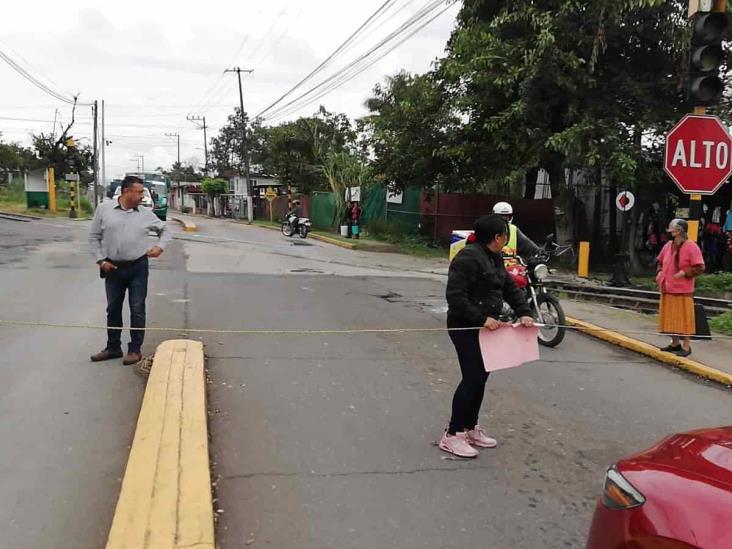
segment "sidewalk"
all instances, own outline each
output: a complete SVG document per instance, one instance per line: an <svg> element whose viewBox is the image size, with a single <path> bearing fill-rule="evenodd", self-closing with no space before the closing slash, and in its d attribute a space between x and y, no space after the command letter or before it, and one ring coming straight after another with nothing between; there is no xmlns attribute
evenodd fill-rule
<svg viewBox="0 0 732 549"><path fill-rule="evenodd" d="M593 324L600 327L609 329L641 342L657 347L665 346L670 341L667 337L655 334L658 330L657 316L638 313L592 302L576 301L565 299L562 304L567 316ZM689 358L706 366L732 375L732 340L716 338L709 341L692 341L692 354ZM648 334L636 333L637 332L649 332ZM669 354L670 359L676 356Z"/></svg>

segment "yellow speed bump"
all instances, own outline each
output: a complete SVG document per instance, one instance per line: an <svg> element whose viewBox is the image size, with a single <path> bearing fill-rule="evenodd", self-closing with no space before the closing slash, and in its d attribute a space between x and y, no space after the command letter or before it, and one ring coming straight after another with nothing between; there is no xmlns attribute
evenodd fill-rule
<svg viewBox="0 0 732 549"><path fill-rule="evenodd" d="M568 325L573 326L583 333L655 359L662 362L724 385L732 386L732 374L710 367L691 359L662 351L655 346L606 329L587 322L567 317L566 321Z"/></svg>
<svg viewBox="0 0 732 549"><path fill-rule="evenodd" d="M172 220L182 225L185 232L197 232L197 226L195 223L188 221L175 217L171 217L171 221Z"/></svg>
<svg viewBox="0 0 732 549"><path fill-rule="evenodd" d="M199 549L215 549L213 510L209 469L203 347L200 342L188 340L170 340L161 344L157 349L148 381L122 486L106 547L110 549L158 549L192 547Z"/></svg>

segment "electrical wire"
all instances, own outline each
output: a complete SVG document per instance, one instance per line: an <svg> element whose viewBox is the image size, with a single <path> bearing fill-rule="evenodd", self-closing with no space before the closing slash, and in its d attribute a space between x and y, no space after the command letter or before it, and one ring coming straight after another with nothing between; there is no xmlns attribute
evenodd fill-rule
<svg viewBox="0 0 732 549"><path fill-rule="evenodd" d="M326 79L265 117L270 122L282 118L299 110L325 96L362 73L398 47L447 11L453 6L454 2L451 2L446 6L430 17L432 13L442 4L442 0L434 0L390 34L362 55ZM406 32L405 36L400 36Z"/></svg>
<svg viewBox="0 0 732 549"><path fill-rule="evenodd" d="M322 62L314 69L286 92L261 111L255 115L255 118L260 118L284 100L293 93L300 87L330 64L342 51L366 29L377 16L396 0L387 0L380 5L374 13L373 13L342 43Z"/></svg>
<svg viewBox="0 0 732 549"><path fill-rule="evenodd" d="M47 86L27 71L11 58L8 54L1 50L0 51L0 59L2 59L14 70L35 86L49 95L67 104L82 106L92 106L92 103L78 103L76 97L70 98L54 90Z"/></svg>
<svg viewBox="0 0 732 549"><path fill-rule="evenodd" d="M338 85L329 87L328 92L345 83L365 70L395 48L391 48L371 62L367 62L361 71L359 64L365 61L371 56L397 38L411 27L419 23L442 4L442 0L433 0L412 16L391 33L366 52L326 79L291 101L287 103L265 118L271 120L293 112L286 109L302 99L335 81ZM435 19L431 18L426 24L418 27L416 31L412 32L404 39L397 42L397 46ZM325 95L321 94L316 97L310 99L297 107L299 109ZM438 16L451 7L451 3L437 15ZM353 75L348 77L348 73Z"/></svg>

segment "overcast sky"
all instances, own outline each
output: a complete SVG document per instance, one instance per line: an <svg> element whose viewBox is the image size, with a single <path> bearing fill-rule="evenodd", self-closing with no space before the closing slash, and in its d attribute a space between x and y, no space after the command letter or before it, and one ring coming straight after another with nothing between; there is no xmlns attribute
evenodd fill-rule
<svg viewBox="0 0 732 549"><path fill-rule="evenodd" d="M113 142L107 148L107 180L137 168L136 155L144 155L146 172L160 166L169 167L176 158L175 138L164 137L164 133L181 133L181 160L203 165L203 135L185 115L205 115L213 137L239 100L235 74L222 74L223 69L236 65L256 71L244 78L245 109L254 116L307 75L383 4L385 0L300 0L172 2L130 0L123 2L37 0L4 4L0 27L0 49L50 87L68 97L80 92L79 101L106 100L106 137ZM321 103L331 110L357 117L366 113L363 104L374 84L402 69L424 73L435 58L442 55L459 7L458 2L410 39L352 80L315 102L267 122L275 123L313 113ZM51 131L57 108L60 121L69 121L71 107L43 93L0 59L0 128L3 140L30 144L30 132ZM428 0L393 0L389 7L353 45L335 58L331 67L308 82L291 99L335 73L377 43L428 4ZM74 136L92 138L92 119L90 107L78 107Z"/></svg>

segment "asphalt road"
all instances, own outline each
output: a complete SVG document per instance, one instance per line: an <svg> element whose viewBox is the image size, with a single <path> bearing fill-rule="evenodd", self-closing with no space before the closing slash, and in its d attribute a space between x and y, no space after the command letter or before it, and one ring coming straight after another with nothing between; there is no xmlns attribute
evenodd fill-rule
<svg viewBox="0 0 732 549"><path fill-rule="evenodd" d="M0 522L3 528L1 547L42 549L64 547L79 549L104 547L109 530L143 394L145 382L120 360L93 364L88 357L105 346L105 331L0 326ZM0 319L98 325L105 322L105 302L103 286L86 246L87 223L60 219L27 223L0 220ZM148 305L152 324L183 325L184 305L173 301L182 298L184 261L178 242L171 251L153 264ZM144 351L151 353L162 338L158 334L148 336Z"/></svg>
<svg viewBox="0 0 732 549"><path fill-rule="evenodd" d="M453 460L434 446L446 422L459 369L446 333L368 334L321 336L207 336L211 446L219 520L217 537L221 547L326 548L582 547L606 466L622 455L644 447L672 431L730 423L730 392L580 335L570 334L558 350L543 349L542 361L490 377L482 422L500 444L473 461ZM72 547L100 547L109 527L143 389L142 381L120 364L91 365L87 357L103 343L103 332L0 327L3 366L0 370L0 449L0 520L7 525L3 543L15 547L56 547L60 538ZM285 239L275 231L198 218L199 235L181 233L153 272L148 315L153 325L212 328L324 329L370 327L441 327L444 323L444 264L397 255L355 252L316 242ZM3 317L103 323L103 288L84 254L84 222L0 223L0 297ZM149 337L147 352L161 337Z"/></svg>

